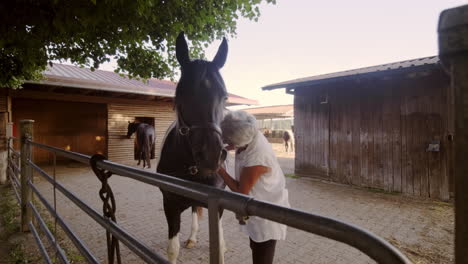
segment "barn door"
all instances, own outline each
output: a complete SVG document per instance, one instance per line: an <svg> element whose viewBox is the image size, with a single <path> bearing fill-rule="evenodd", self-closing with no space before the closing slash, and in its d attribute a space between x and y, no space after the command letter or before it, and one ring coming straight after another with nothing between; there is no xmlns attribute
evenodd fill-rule
<svg viewBox="0 0 468 264"><path fill-rule="evenodd" d="M415 87L405 96L402 107L402 140L403 146L402 191L413 195L433 198L445 200L449 200L449 179L447 171L447 155L450 150L450 143L444 135L445 129L444 113L445 91L444 86L440 85L425 85L427 86Z"/></svg>
<svg viewBox="0 0 468 264"><path fill-rule="evenodd" d="M328 179L329 177L329 128L330 124L329 115L329 106L327 89L302 89L296 91L294 106L295 121L294 122L296 142L296 150L295 169L296 173L306 175Z"/></svg>

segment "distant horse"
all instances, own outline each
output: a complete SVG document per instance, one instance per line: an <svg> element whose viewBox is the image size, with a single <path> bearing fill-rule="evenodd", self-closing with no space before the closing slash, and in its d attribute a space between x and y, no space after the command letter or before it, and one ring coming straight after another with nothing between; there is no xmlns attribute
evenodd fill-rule
<svg viewBox="0 0 468 264"><path fill-rule="evenodd" d="M285 151L288 152L288 148L292 153L294 150L294 136L292 131L290 130L285 130L282 135L283 141L285 145Z"/></svg>
<svg viewBox="0 0 468 264"><path fill-rule="evenodd" d="M155 144L155 131L154 127L148 124L144 123L129 122L127 130L127 138L130 138L132 134L136 132L137 152L138 161L137 165L140 165L141 160L143 159L143 169L146 165L151 169L150 157L151 159L151 154Z"/></svg>
<svg viewBox="0 0 468 264"><path fill-rule="evenodd" d="M157 170L157 172L196 182L222 188L226 187L223 181L217 173L219 167L226 157L227 152L223 147L220 125L227 97L227 92L219 70L225 63L227 55L227 42L224 38L213 61L195 60L190 60L187 43L183 33L180 33L176 41L176 56L181 68L181 77L176 88L175 105L177 119L175 124L169 128L164 141ZM187 248L193 247L196 242L198 228L197 207L207 205L162 189L164 210L167 219L169 235L169 244L167 250L168 258L171 263L176 263L180 248L179 235L181 219L181 213L192 206L192 232L186 243ZM220 229L221 255L223 260L225 248L222 228L220 222Z"/></svg>

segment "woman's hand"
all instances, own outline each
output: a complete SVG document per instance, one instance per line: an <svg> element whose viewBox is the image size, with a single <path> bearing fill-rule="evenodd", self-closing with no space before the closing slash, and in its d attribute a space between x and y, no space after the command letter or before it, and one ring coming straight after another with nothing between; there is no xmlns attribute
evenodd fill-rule
<svg viewBox="0 0 468 264"><path fill-rule="evenodd" d="M232 191L248 195L250 191L261 176L271 170L269 167L259 165L255 165L257 166L245 167L241 171L240 181L235 180L228 174L224 168L220 167L218 173L223 179L226 184Z"/></svg>

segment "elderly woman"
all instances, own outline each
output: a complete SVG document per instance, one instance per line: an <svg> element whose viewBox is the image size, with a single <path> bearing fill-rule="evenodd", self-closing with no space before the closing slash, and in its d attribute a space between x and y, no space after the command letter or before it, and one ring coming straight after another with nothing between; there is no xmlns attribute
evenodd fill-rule
<svg viewBox="0 0 468 264"><path fill-rule="evenodd" d="M257 199L284 206L289 207L288 196L288 192L285 186L285 178L270 144L261 132L257 129L255 117L243 111L234 111L227 114L221 124L221 128L223 132L223 139L228 146L228 150L236 150L235 161L235 178L231 177L224 169L220 169L219 173L232 191L249 195ZM246 224L241 226L241 230L249 236L250 240L250 244L254 264L273 263L275 248L277 240L284 240L286 236L286 226L278 223L254 216L249 218Z"/></svg>

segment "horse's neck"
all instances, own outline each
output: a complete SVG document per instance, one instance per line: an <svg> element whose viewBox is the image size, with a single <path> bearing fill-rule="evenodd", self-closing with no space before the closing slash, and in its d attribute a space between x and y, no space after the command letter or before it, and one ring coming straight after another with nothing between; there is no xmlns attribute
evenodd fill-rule
<svg viewBox="0 0 468 264"><path fill-rule="evenodd" d="M191 155L190 157L191 152L190 147L187 140L180 136L178 134L177 126L173 125L168 129L163 140L163 145L161 149L161 155L160 153L161 161L165 163L161 167L170 168L175 168L180 167L181 163L180 162L189 164L191 162Z"/></svg>

